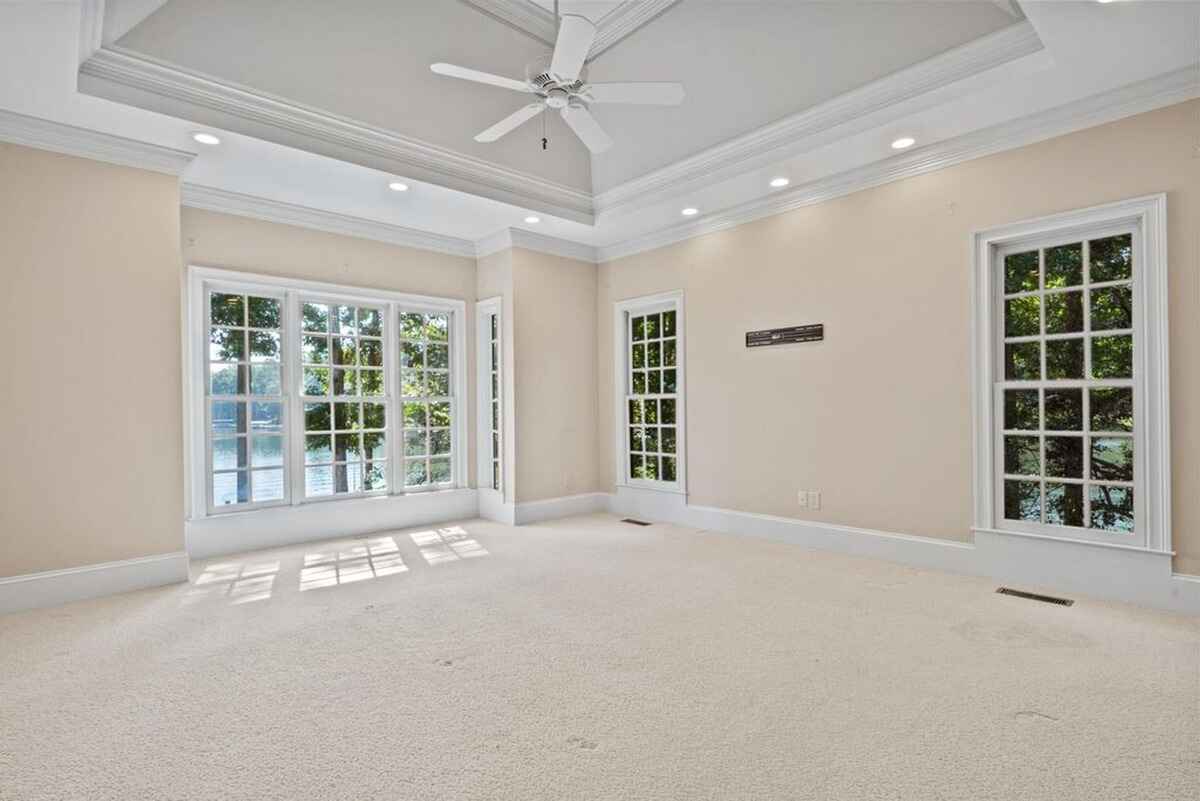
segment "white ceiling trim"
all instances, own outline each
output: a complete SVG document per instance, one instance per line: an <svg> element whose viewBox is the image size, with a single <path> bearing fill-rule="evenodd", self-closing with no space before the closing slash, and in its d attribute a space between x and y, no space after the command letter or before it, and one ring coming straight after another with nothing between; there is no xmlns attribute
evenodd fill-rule
<svg viewBox="0 0 1200 801"><path fill-rule="evenodd" d="M593 264L597 262L597 253L593 246L513 228L506 228L479 240L475 243L477 259L499 252L516 247L562 257Z"/></svg>
<svg viewBox="0 0 1200 801"><path fill-rule="evenodd" d="M876 186L940 170L969 160L1020 147L1069 133L1200 97L1200 67L1192 66L1035 114L921 148L911 152L805 184L790 190L752 201L685 223L618 243L596 248L597 260L605 262L730 228L755 220L833 199Z"/></svg>
<svg viewBox="0 0 1200 801"><path fill-rule="evenodd" d="M80 67L81 87L88 82L93 92L106 97L105 86L132 90L172 101L169 113L214 125L301 149L453 188L589 224L593 222L591 194L360 122L174 66L115 46L104 46Z"/></svg>
<svg viewBox="0 0 1200 801"><path fill-rule="evenodd" d="M482 12L553 47L557 37L558 22L553 13L528 0L461 0ZM597 35L589 52L588 59L594 58L627 37L675 4L678 0L629 0L603 17L597 24Z"/></svg>
<svg viewBox="0 0 1200 801"><path fill-rule="evenodd" d="M105 13L105 0L81 0L81 22L79 64L83 63L102 47L103 24Z"/></svg>
<svg viewBox="0 0 1200 801"><path fill-rule="evenodd" d="M643 207L810 149L814 139L835 127L855 123L865 126L863 120L885 109L1042 50L1043 45L1031 23L1022 21L817 105L595 195L594 204L597 215ZM868 124L873 127L881 124L876 120Z"/></svg>
<svg viewBox="0 0 1200 801"><path fill-rule="evenodd" d="M388 223L357 217L184 182L182 189L181 200L183 206L204 210L218 212L382 242L395 245L472 258L476 257L476 244L470 240L442 235Z"/></svg>
<svg viewBox="0 0 1200 801"><path fill-rule="evenodd" d="M195 157L194 153L146 143L118 136L4 110L0 110L0 140L12 143L95 160L117 165L145 169L178 177Z"/></svg>

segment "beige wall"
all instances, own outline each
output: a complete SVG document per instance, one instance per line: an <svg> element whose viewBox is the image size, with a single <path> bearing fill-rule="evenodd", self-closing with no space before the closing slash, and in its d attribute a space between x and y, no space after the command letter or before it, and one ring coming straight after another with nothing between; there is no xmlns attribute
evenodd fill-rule
<svg viewBox="0 0 1200 801"><path fill-rule="evenodd" d="M515 247L512 252L513 275L516 424L516 499L525 502L597 491L601 485L598 469L596 366L597 271L594 265Z"/></svg>
<svg viewBox="0 0 1200 801"><path fill-rule="evenodd" d="M969 539L971 484L969 237L972 231L1037 216L1165 191L1169 204L1171 392L1175 570L1200 574L1200 458L1196 409L1200 406L1200 157L1200 102L1191 102L862 192L602 265L598 274L598 392L602 480L611 488L614 473L612 311L613 301L682 287L686 294L688 397L688 478L691 503L957 540ZM746 330L813 322L826 324L826 340L821 344L751 351L743 347ZM802 513L795 495L801 488L823 491L822 511Z"/></svg>
<svg viewBox="0 0 1200 801"><path fill-rule="evenodd" d="M185 263L362 287L467 300L468 389L463 400L468 411L468 476L473 487L475 472L474 373L475 343L473 303L476 291L476 259L454 256L225 214L186 208L182 210L183 251Z"/></svg>
<svg viewBox="0 0 1200 801"><path fill-rule="evenodd" d="M183 550L183 490L178 181L173 177L0 143L0 337L6 344L6 373L0 398L0 577Z"/></svg>

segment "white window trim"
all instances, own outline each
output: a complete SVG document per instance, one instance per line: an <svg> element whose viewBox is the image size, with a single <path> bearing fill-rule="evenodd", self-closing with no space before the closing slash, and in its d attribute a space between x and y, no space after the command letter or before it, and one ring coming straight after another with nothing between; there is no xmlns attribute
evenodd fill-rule
<svg viewBox="0 0 1200 801"><path fill-rule="evenodd" d="M972 388L974 531L1044 538L1095 546L1171 553L1171 478L1169 417L1167 208L1165 193L1052 215L977 232L972 236ZM1134 293L1135 475L1142 476L1135 504L1140 506L1144 523L1137 543L1109 543L1069 534L1075 529L1063 529L1063 536L1020 530L1001 521L1002 509L997 497L998 471L993 383L996 366L997 296L997 255L1001 249L1054 237L1087 236L1092 231L1125 224L1134 228Z"/></svg>
<svg viewBox="0 0 1200 801"><path fill-rule="evenodd" d="M501 297L493 297L476 303L476 391L477 449L476 483L479 490L496 493L503 497L507 480L504 456L505 447L504 426L506 410L504 401L503 306ZM500 453L500 490L492 489L493 460L497 457L493 452L490 406L492 402L491 393L491 367L490 358L491 342L489 318L495 314L497 323L497 365L499 377Z"/></svg>
<svg viewBox="0 0 1200 801"><path fill-rule="evenodd" d="M262 509L357 500L378 495L397 497L468 487L468 401L466 327L466 302L458 299L429 296L281 277L190 264L187 271L184 390L189 520L254 513ZM295 391L301 334L295 324L292 301L298 296L321 296L366 303L387 303L388 319L385 323L384 352L389 382L385 397L392 432L400 429L399 365L391 362L397 358L396 309L449 312L451 316L450 347L452 389L456 405L452 427L454 442L452 454L453 482L450 486L404 490L402 483L402 436L389 434L389 462L393 475L387 492L303 498L302 465L298 466L297 443L303 441L296 428L302 419L302 401ZM209 512L206 426L207 342L205 299L209 288L254 294L286 295L283 312L283 378L292 392L285 396L285 426L288 432L285 455L290 493L285 501L253 505L239 505L229 510Z"/></svg>
<svg viewBox="0 0 1200 801"><path fill-rule="evenodd" d="M687 340L684 297L683 290L669 292L628 299L614 303L613 329L615 436L615 486L628 487L687 495L687 477L686 358ZM674 310L676 314L677 361L676 448L676 481L670 482L634 479L629 476L627 407L626 402L628 371L628 344L626 338L629 316L663 310Z"/></svg>

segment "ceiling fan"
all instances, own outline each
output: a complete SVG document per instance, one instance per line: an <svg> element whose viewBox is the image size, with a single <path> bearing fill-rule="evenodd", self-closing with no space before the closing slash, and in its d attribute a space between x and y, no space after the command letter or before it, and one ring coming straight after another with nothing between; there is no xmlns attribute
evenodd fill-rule
<svg viewBox="0 0 1200 801"><path fill-rule="evenodd" d="M585 61L596 36L596 26L582 15L562 14L553 54L526 66L526 79L522 81L445 63L433 63L430 68L434 73L504 88L536 96L536 100L521 108L475 136L477 142L494 142L547 109L557 109L564 121L592 153L602 153L614 143L588 110L591 104L679 105L684 99L684 86L676 82L627 82L587 83Z"/></svg>

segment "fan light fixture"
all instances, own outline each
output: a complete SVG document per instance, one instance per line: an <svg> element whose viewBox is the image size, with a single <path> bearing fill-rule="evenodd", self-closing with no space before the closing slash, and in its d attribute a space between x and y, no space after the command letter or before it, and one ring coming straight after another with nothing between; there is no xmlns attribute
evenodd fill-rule
<svg viewBox="0 0 1200 801"><path fill-rule="evenodd" d="M774 188L781 188L786 186L790 184L790 180L785 177L775 177L770 182L770 186Z"/></svg>
<svg viewBox="0 0 1200 801"><path fill-rule="evenodd" d="M915 139L907 136L896 139L892 142L891 147L896 150L901 150L906 149L915 144Z"/></svg>
<svg viewBox="0 0 1200 801"><path fill-rule="evenodd" d="M197 132L192 134L193 140L201 144L212 146L219 145L221 141L220 138L213 134L206 132Z"/></svg>
<svg viewBox="0 0 1200 801"><path fill-rule="evenodd" d="M393 181L388 184L388 188L393 191L398 192L403 192L409 189L408 185L402 182L397 181Z"/></svg>
<svg viewBox="0 0 1200 801"><path fill-rule="evenodd" d="M681 210L681 214L684 216L693 216L698 214L698 209L693 207L688 207Z"/></svg>

